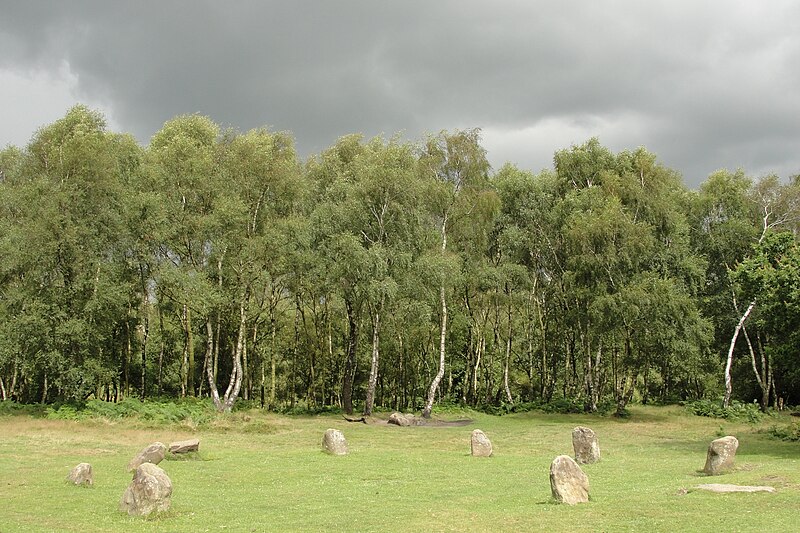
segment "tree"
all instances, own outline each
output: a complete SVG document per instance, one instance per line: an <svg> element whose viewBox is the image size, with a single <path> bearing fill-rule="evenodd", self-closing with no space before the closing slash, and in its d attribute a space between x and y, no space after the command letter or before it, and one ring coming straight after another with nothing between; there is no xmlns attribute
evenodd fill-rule
<svg viewBox="0 0 800 533"><path fill-rule="evenodd" d="M107 133L103 116L82 106L75 106L61 119L37 132L24 152L4 153L3 204L2 210L7 232L3 237L4 257L0 278L4 294L2 306L10 321L5 324L5 356L11 359L13 368L9 394L28 401L35 397L45 402L52 396L71 399L83 399L116 378L118 354L127 351L131 335L124 341L118 333L118 324L126 323L132 292L125 272L122 212L123 196L122 187L123 175L137 165L138 150L130 137ZM120 372L126 377L126 367Z"/></svg>
<svg viewBox="0 0 800 533"><path fill-rule="evenodd" d="M420 159L421 170L424 176L432 178L431 211L440 231L440 251L443 258L448 252L448 236L460 226L469 228L469 222L487 211L485 207L492 211L494 196L488 188L488 173L490 168L485 151L480 145L480 130L474 129L452 133L442 132L437 136L429 138ZM438 371L431 382L422 414L426 419L430 417L436 394L445 371L447 323L448 317L447 288L443 278L439 290L440 318Z"/></svg>

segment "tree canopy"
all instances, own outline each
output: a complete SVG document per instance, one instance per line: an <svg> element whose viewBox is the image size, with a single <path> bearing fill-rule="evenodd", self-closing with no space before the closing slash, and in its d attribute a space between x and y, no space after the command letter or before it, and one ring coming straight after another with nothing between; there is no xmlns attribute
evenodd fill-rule
<svg viewBox="0 0 800 533"><path fill-rule="evenodd" d="M76 105L63 118L38 130L26 147L0 150L0 398L26 402L194 396L211 397L220 411L231 410L237 401L257 402L269 409L380 409L421 410L427 415L443 402L493 410L562 401L591 412L608 406L622 412L628 403L723 397L727 383L734 398L768 404L800 402L800 373L796 349L800 310L800 255L796 241L800 184L769 176L754 180L741 171L712 173L696 192L685 188L680 176L643 147L614 153L595 139L555 152L553 168L537 174L508 165L491 170L477 129L438 133L420 141L350 135L301 162L291 135L284 132L223 130L206 116L186 115L169 120L144 148L127 135L109 132L100 113Z"/></svg>

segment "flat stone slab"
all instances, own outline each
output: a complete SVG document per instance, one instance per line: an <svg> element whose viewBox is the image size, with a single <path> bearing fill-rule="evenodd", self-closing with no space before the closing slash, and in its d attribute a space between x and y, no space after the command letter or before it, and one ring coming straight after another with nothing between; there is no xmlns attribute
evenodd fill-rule
<svg viewBox="0 0 800 533"><path fill-rule="evenodd" d="M196 452L199 450L199 446L200 442L199 439L188 439L190 440L178 441L170 443L169 448L169 452L173 454L183 454L191 452Z"/></svg>
<svg viewBox="0 0 800 533"><path fill-rule="evenodd" d="M762 492L768 492L773 493L777 492L774 487L766 486L748 486L729 484L702 484L695 487L698 489L705 490L717 493L726 493L743 492L747 493Z"/></svg>

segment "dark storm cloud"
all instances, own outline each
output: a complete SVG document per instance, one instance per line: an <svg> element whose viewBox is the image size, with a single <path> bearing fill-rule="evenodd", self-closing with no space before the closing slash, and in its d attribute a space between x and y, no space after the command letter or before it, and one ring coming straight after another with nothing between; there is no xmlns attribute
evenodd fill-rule
<svg viewBox="0 0 800 533"><path fill-rule="evenodd" d="M800 5L787 2L651 2L629 1L598 2L342 1L257 2L4 2L0 22L0 69L55 69L65 60L76 77L79 97L106 102L120 126L145 142L166 120L182 113L201 112L223 125L244 129L266 125L293 132L303 153L318 152L344 134L361 131L366 135L403 133L412 139L442 129L481 126L495 167L502 163L497 154L533 171L548 165L553 151L596 135L614 150L645 145L694 185L718 167L741 167L756 174L772 170L784 175L800 172L800 132L795 117L800 115L800 40L794 26L800 18Z"/></svg>

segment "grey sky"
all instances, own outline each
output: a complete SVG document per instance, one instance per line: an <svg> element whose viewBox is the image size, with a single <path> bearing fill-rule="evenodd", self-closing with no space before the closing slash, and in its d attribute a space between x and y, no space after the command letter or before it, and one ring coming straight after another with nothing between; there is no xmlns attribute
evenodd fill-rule
<svg viewBox="0 0 800 533"><path fill-rule="evenodd" d="M61 117L77 101L104 111L113 130L131 132L145 145L165 121L179 114L200 112L222 125L244 130L262 126L293 132L302 156L321 151L343 134L358 132L368 135L401 133L412 140L442 129L480 127L493 166L509 162L534 171L551 167L553 152L596 136L613 151L644 145L665 164L681 172L687 184L694 187L717 168L742 168L753 177L772 172L784 177L800 173L800 2L787 0L757 1L466 1L204 1L0 1L0 145L25 145L37 128Z"/></svg>

